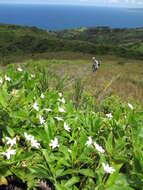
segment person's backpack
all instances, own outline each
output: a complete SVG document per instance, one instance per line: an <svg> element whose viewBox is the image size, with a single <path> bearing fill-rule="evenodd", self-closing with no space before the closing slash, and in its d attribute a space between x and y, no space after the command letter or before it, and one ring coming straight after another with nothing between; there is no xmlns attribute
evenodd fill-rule
<svg viewBox="0 0 143 190"><path fill-rule="evenodd" d="M100 66L100 61L96 61L98 62L98 66Z"/></svg>

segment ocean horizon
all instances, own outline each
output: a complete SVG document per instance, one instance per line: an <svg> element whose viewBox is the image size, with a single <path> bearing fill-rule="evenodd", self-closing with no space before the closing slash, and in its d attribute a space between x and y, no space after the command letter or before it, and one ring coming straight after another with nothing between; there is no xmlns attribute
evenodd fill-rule
<svg viewBox="0 0 143 190"><path fill-rule="evenodd" d="M81 6L77 5L76 6L70 5L36 5L4 4L0 4L0 24L13 24L27 26L36 26L36 27L48 30L59 30L76 28L85 27L94 27L105 26L113 28L132 28L143 27L143 10L138 11L138 9L121 8L109 7L85 6Z"/></svg>

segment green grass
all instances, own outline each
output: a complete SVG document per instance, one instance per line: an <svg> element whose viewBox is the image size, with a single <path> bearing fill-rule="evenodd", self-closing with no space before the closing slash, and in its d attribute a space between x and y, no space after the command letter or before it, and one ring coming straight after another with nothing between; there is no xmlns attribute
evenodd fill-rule
<svg viewBox="0 0 143 190"><path fill-rule="evenodd" d="M121 97L125 100L132 98L138 101L142 102L143 92L143 61L132 60L111 56L107 56L97 57L101 62L101 66L97 72L93 73L91 68L92 64L91 60L91 55L75 54L70 54L72 53L66 54L61 53L56 54L52 53L47 55L48 59L44 59L44 54L43 56L43 60L39 59L38 61L30 60L25 63L31 68L38 66L43 66L46 72L54 73L58 78L62 77L66 75L68 79L68 83L66 80L65 85L67 90L72 91L73 84L76 79L81 79L85 91L93 95L97 95L102 97L107 96L112 94L117 95ZM55 59L50 59L53 57Z"/></svg>

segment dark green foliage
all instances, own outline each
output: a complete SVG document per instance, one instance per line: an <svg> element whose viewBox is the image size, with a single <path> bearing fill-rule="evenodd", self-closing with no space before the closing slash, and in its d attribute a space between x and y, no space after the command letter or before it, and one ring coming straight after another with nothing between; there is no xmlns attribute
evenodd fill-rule
<svg viewBox="0 0 143 190"><path fill-rule="evenodd" d="M73 40L87 41L90 42L96 46L96 53L101 54L114 54L125 57L136 58L142 59L143 57L142 45L143 41L143 28L131 29L112 29L108 27L95 27L91 28L88 28L68 30L57 32L57 36L66 40L68 39Z"/></svg>
<svg viewBox="0 0 143 190"><path fill-rule="evenodd" d="M24 58L24 56L32 57L40 53L65 51L72 52L78 52L94 54L113 54L124 57L143 59L143 28L135 29L113 29L106 27L101 27L84 29L84 28L70 30L66 30L54 32L50 31L50 32L33 27L25 27L13 25L0 25L0 63L7 63L11 62L19 57Z"/></svg>
<svg viewBox="0 0 143 190"><path fill-rule="evenodd" d="M96 52L96 48L94 44L77 40L71 41L72 40L67 40L60 38L58 38L54 32L49 32L42 30L39 29L35 27L30 27L32 28L10 25L0 25L0 54L1 62L2 62L6 61L4 60L5 58L8 62L8 57L16 56L29 55L33 55L39 53L49 52L64 51L80 52L87 53L94 53Z"/></svg>

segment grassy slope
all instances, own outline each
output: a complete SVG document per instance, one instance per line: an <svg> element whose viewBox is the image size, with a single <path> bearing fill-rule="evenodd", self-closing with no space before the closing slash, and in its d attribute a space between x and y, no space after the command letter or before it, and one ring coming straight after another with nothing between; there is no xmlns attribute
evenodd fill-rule
<svg viewBox="0 0 143 190"><path fill-rule="evenodd" d="M68 82L65 82L65 87L66 85L67 90L71 90L75 80L80 78L83 83L84 87L86 91L91 93L94 95L98 95L97 98L103 95L114 94L118 95L122 97L127 100L130 96L137 100L142 101L143 91L143 77L142 79L143 71L143 66L142 61L131 60L127 59L119 58L111 56L107 56L97 57L101 62L101 66L97 73L93 73L91 69L91 64L90 55L74 54L69 53L63 61L59 54L57 55L55 54L49 55L49 60L44 60L33 61L31 60L27 62L32 71L34 66L41 65L43 66L47 73L49 72L57 75L57 78L59 75L59 79L64 75L66 75L68 79ZM51 59L52 55L56 59ZM71 56L73 58L70 60Z"/></svg>
<svg viewBox="0 0 143 190"><path fill-rule="evenodd" d="M102 45L103 38L106 43L112 42L112 45L119 40L119 43L124 46L125 45L133 44L130 46L133 50L138 48L141 53L142 51L142 42L141 45L135 42L141 40L142 34L142 29L132 30L114 30L109 32L109 29L103 29L105 30L98 29L93 31L84 29L76 30L65 31L57 34L53 32L49 32L34 28L6 25L0 25L0 49L5 49L6 51L10 49L13 53L10 53L10 62L14 62L15 60L19 62L30 59L32 56L33 61L32 64L36 64L37 60L44 59L48 61L38 61L40 65L42 64L49 69L49 65L51 62L50 68L52 72L61 75L65 74L69 76L71 81L78 77L83 81L86 90L87 90L93 94L100 94L104 92L109 93L114 93L127 99L128 96L134 97L136 99L142 100L143 90L143 83L142 74L143 66L142 61L131 60L120 58L108 56L100 56L98 60L101 60L102 66L96 74L93 74L91 70L91 60L92 54L79 53L75 52L74 53L68 52L65 53L65 51L61 52L60 46L63 42L60 41L59 46L58 52L53 52L51 48L55 49L53 45L58 45L57 36L61 38L73 39L88 40L84 37L89 37L89 41L98 39ZM9 57L4 58L1 54L0 59L1 63L6 63L6 61ZM50 52L47 52L47 50L38 49L38 47L45 48L51 46ZM76 48L77 48L76 44L74 40L69 40L73 43L70 48ZM18 48L16 51L16 55L14 52L14 47L21 47L20 54ZM49 44L45 47L43 47L45 40L43 39L47 39ZM31 53L28 48L32 48L32 52L34 46L36 53ZM80 49L84 49L83 44L79 44ZM66 46L63 48L69 47L66 40ZM79 51L76 49L74 49L74 51ZM87 44L84 42L84 46ZM52 61L53 58L56 61ZM135 43L137 45L132 45Z"/></svg>
<svg viewBox="0 0 143 190"><path fill-rule="evenodd" d="M89 28L81 30L75 29L71 30L67 30L59 32L57 32L57 36L66 40L75 40L86 41L90 42L96 46L96 52L103 55L104 54L108 54L117 55L121 57L124 57L136 59L142 59L143 55L143 50L142 46L143 42L143 28L131 29L113 29L106 27L92 27L94 28Z"/></svg>
<svg viewBox="0 0 143 190"><path fill-rule="evenodd" d="M100 28L96 28L88 29L84 28L71 30L66 30L58 32L47 32L49 31L39 29L35 27L26 27L11 25L0 25L0 63L10 63L14 61L21 61L27 57L31 58L38 54L52 52L66 51L74 52L78 52L96 54L102 55L109 54L138 59L143 59L143 53L142 48L143 40L143 28L130 30L128 29L120 29Z"/></svg>
<svg viewBox="0 0 143 190"><path fill-rule="evenodd" d="M96 48L94 44L77 40L72 40L74 41L57 38L55 33L53 32L47 32L49 31L39 29L35 27L26 27L11 25L0 25L0 63L2 64L6 64L11 63L14 61L21 61L27 57L29 58L34 57L39 54L44 53L64 51L89 53L97 51L96 50Z"/></svg>
<svg viewBox="0 0 143 190"><path fill-rule="evenodd" d="M106 27L95 27L91 28L85 28L82 30L80 29L66 30L55 33L58 34L56 35L65 39L74 39L78 40L87 41L87 40L93 43L101 43L107 45L109 43L111 44L109 45L122 46L130 46L136 43L138 43L138 44L143 41L142 39L143 37L143 28L131 29L113 29Z"/></svg>

